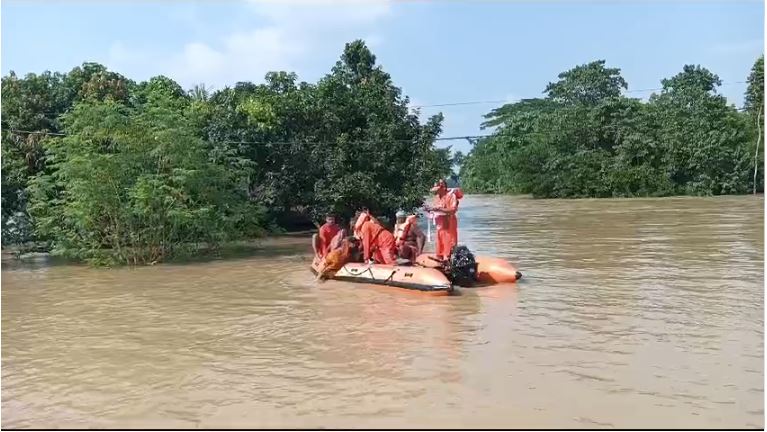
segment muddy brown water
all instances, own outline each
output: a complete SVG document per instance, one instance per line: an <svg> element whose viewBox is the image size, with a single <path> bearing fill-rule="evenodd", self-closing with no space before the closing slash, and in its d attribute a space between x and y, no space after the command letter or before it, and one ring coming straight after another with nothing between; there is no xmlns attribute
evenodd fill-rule
<svg viewBox="0 0 767 432"><path fill-rule="evenodd" d="M265 241L262 254L182 265L111 269L52 264L44 259L20 262L4 259L2 271L2 426L15 428L88 427L105 428L332 427L470 427L633 428L680 427L764 428L764 254L763 197L684 198L619 200L535 200L518 197L467 196L460 205L461 242L480 253L505 257L518 265L525 277L520 284L462 291L460 296L430 298L369 286L337 282L315 283L308 269L311 248L305 238L284 238Z"/></svg>

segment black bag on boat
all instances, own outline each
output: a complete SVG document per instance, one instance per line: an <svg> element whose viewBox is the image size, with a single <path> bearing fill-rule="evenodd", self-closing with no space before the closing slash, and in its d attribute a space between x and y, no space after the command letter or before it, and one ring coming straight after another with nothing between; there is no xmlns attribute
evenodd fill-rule
<svg viewBox="0 0 767 432"><path fill-rule="evenodd" d="M452 250L450 257L446 264L445 272L449 279L455 284L461 286L471 286L477 282L477 271L478 265L473 254L466 246L455 245Z"/></svg>

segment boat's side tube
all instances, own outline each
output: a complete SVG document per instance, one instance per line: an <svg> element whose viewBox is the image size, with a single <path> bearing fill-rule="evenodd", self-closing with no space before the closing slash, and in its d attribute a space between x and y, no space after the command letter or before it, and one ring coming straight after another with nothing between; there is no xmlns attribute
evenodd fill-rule
<svg viewBox="0 0 767 432"><path fill-rule="evenodd" d="M515 266L503 259L493 257L481 256L477 256L476 261L478 265L477 274L479 282L492 284L499 283L511 283L515 282L521 278L522 274L517 270Z"/></svg>

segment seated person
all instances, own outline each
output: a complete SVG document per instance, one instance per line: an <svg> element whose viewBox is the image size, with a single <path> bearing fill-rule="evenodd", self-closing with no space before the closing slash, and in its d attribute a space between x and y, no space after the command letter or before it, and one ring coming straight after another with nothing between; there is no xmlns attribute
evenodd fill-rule
<svg viewBox="0 0 767 432"><path fill-rule="evenodd" d="M338 232L331 240L329 246L329 251L335 250L341 247L344 240L350 237L346 228L341 228Z"/></svg>
<svg viewBox="0 0 767 432"><path fill-rule="evenodd" d="M403 211L396 212L396 222L394 230L394 235L396 243L398 256L411 262L415 262L416 258L422 253L426 238L424 234L417 225L417 218L414 214L409 216Z"/></svg>
<svg viewBox="0 0 767 432"><path fill-rule="evenodd" d="M359 240L355 236L351 236L344 239L349 242L351 247L350 251L351 251L350 255L349 262L353 262L360 263L364 262L363 257L363 253L362 246Z"/></svg>

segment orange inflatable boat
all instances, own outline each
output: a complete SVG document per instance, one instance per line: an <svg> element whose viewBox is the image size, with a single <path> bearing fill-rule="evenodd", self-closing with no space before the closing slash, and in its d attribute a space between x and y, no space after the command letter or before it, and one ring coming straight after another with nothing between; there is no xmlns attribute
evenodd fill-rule
<svg viewBox="0 0 767 432"><path fill-rule="evenodd" d="M414 265L405 266L377 264L353 263L348 263L335 273L332 279L343 281L383 285L406 289L429 295L449 295L453 290L453 285L445 275L438 268L431 268ZM321 260L315 256L311 266L312 273L317 274Z"/></svg>
<svg viewBox="0 0 767 432"><path fill-rule="evenodd" d="M499 258L483 256L476 256L477 270L476 278L479 286L506 283L513 283L522 278L522 274L513 265L505 260ZM428 268L440 268L442 263L430 254L421 254L416 260L417 265Z"/></svg>
<svg viewBox="0 0 767 432"><path fill-rule="evenodd" d="M343 281L383 285L406 289L430 295L447 295L453 292L454 286L473 287L505 283L514 283L523 276L511 263L499 258L481 256L475 257L477 265L476 282L469 284L456 284L446 275L444 265L431 254L421 254L414 265L393 265L354 263L348 263L335 273L332 279ZM317 274L321 260L315 257L311 267L313 273Z"/></svg>

